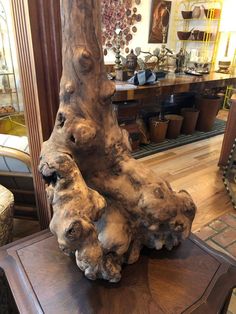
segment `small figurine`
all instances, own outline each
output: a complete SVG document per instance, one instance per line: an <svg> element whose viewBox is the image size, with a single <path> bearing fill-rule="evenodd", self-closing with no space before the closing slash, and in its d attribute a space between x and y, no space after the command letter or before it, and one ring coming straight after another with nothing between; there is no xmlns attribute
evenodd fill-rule
<svg viewBox="0 0 236 314"><path fill-rule="evenodd" d="M128 77L132 77L133 76L138 64L137 60L137 56L134 53L133 49L132 48L130 54L127 55L126 60L126 66L128 73Z"/></svg>
<svg viewBox="0 0 236 314"><path fill-rule="evenodd" d="M176 55L176 67L177 67L175 72L178 73L182 73L184 71L185 61L185 56L186 58L185 52L183 48L181 48L179 52Z"/></svg>

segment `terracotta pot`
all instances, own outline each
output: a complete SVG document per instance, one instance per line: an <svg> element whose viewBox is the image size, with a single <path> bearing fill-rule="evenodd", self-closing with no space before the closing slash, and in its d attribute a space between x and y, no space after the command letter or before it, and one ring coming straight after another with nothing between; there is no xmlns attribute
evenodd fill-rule
<svg viewBox="0 0 236 314"><path fill-rule="evenodd" d="M186 134L193 134L195 130L199 114L199 110L194 108L182 108L181 111L181 115L182 115L184 119L182 125L181 133Z"/></svg>
<svg viewBox="0 0 236 314"><path fill-rule="evenodd" d="M169 120L168 126L167 133L166 137L170 139L175 139L180 135L180 131L182 126L183 121L183 117L179 115L171 114L165 116L166 119Z"/></svg>
<svg viewBox="0 0 236 314"><path fill-rule="evenodd" d="M206 96L202 98L199 101L197 106L200 112L199 113L199 117L197 123L197 130L205 132L207 132L211 130L214 124L215 119L218 112L222 100L221 97L217 96Z"/></svg>
<svg viewBox="0 0 236 314"><path fill-rule="evenodd" d="M159 143L165 140L168 126L168 120L161 120L157 117L149 118L150 141L151 140L152 142Z"/></svg>

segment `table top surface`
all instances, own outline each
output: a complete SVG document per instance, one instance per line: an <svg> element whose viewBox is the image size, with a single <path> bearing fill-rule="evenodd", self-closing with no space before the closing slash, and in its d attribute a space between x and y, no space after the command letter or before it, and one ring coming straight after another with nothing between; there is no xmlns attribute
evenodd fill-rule
<svg viewBox="0 0 236 314"><path fill-rule="evenodd" d="M138 262L133 265L125 266L123 269L121 282L117 284L110 284L104 281L88 281L77 267L74 260L62 254L59 250L55 238L47 231L2 249L0 255L0 267L4 270L20 313L48 313L53 314L72 313L110 313L114 314L123 313L180 313L184 312L191 313L201 305L207 309L219 309L221 303L228 295L229 291L236 282L236 273L226 280L227 274L233 262L228 262L226 258L216 254L199 240L194 237L187 240L171 252L164 250L159 251L145 250ZM215 284L218 278L224 279L219 284ZM220 289L220 296L212 298ZM209 298L209 304L205 301Z"/></svg>
<svg viewBox="0 0 236 314"><path fill-rule="evenodd" d="M179 93L183 92L203 90L204 88L223 87L233 84L236 84L236 75L227 74L212 72L209 74L200 76L196 76L183 74L172 74L167 76L166 78L160 79L158 84L139 86L135 89L129 90L121 90L117 91L113 97L113 101L119 101L137 99L154 96L169 94L174 93ZM128 84L125 82L116 82L116 84L121 85Z"/></svg>

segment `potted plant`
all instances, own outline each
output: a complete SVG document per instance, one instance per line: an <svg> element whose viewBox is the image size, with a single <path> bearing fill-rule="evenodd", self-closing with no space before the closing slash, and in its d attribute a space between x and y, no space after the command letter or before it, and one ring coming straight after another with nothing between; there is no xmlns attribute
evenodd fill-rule
<svg viewBox="0 0 236 314"><path fill-rule="evenodd" d="M143 51L139 46L135 50L137 56L139 56L142 54L146 55L145 56L143 60L140 56L140 58L138 58L138 63L140 68L144 70L145 69L149 68L150 64L151 66L152 64L153 70L156 73L157 79L160 78L165 77L166 73L165 68L167 62L167 58L171 56L173 56L174 58L173 52L169 49L163 44L161 50L160 48L156 48L152 53Z"/></svg>

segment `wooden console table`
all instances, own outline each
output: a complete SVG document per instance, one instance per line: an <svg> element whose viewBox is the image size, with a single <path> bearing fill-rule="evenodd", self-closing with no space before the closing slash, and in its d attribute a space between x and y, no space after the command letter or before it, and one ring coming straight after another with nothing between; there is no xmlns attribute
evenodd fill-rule
<svg viewBox="0 0 236 314"><path fill-rule="evenodd" d="M232 290L236 285L236 263L231 259L209 247L193 235L177 248L170 252L165 250L157 251L144 250L141 258L136 264L124 267L122 281L117 284L112 284L102 281L91 282L85 278L75 264L74 259L65 256L59 251L56 241L49 231L45 231L4 247L0 251L0 266L4 271L18 309L21 314L43 313L54 314L70 313L97 314L149 313L154 314L205 313L209 314L226 313Z"/></svg>
<svg viewBox="0 0 236 314"><path fill-rule="evenodd" d="M189 92L193 91L196 92L201 92L205 89L209 88L222 87L222 88L227 86L236 84L236 77L229 74L224 74L212 72L208 75L204 75L199 77L195 76L187 75L177 75L171 78L165 78L160 80L159 84L151 85L140 86L136 89L130 90L122 90L116 92L112 99L114 101L124 101L131 100L142 99L146 97L151 97L161 95L168 95L176 93ZM118 84L124 84L126 83L120 82Z"/></svg>

